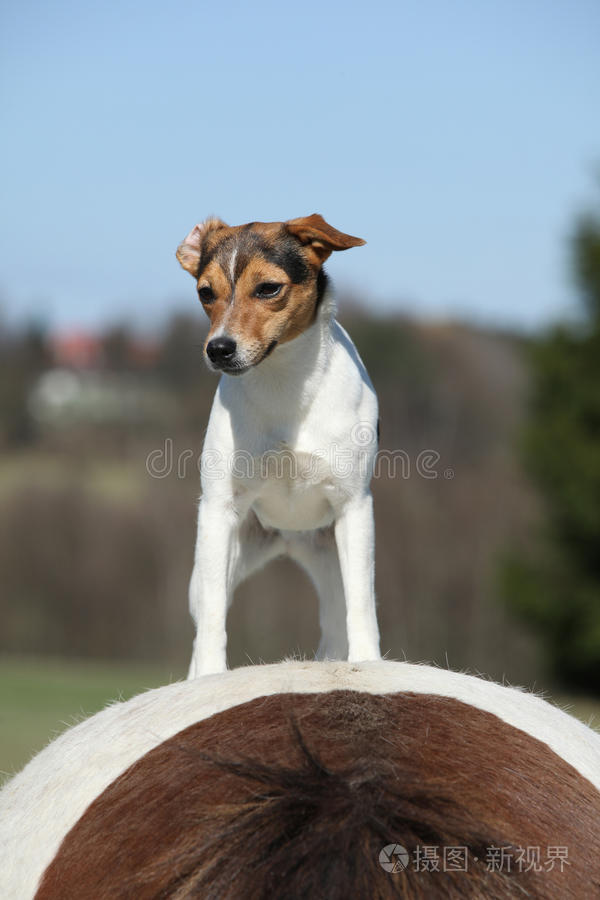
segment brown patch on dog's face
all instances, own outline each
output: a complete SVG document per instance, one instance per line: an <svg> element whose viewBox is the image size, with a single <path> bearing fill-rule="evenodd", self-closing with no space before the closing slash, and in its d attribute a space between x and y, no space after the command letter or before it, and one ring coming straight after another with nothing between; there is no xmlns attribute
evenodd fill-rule
<svg viewBox="0 0 600 900"><path fill-rule="evenodd" d="M182 266L196 278L198 295L212 324L204 348L209 367L231 374L241 374L262 361L279 345L298 337L312 324L326 285L322 264L332 251L360 245L363 241L333 229L318 215L283 223L252 223L231 228L216 218L195 227L178 249L177 256Z"/></svg>

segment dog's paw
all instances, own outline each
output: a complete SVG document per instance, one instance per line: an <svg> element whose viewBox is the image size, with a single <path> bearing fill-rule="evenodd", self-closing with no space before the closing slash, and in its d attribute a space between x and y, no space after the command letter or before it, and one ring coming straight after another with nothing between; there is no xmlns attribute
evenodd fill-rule
<svg viewBox="0 0 600 900"><path fill-rule="evenodd" d="M223 658L215 656L216 657L206 657L199 659L193 656L186 680L192 680L207 675L218 674L226 671L227 667L226 662Z"/></svg>

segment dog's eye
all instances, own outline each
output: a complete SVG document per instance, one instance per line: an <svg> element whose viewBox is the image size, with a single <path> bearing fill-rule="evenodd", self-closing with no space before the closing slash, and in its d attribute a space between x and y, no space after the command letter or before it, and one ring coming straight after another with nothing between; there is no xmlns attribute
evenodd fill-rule
<svg viewBox="0 0 600 900"><path fill-rule="evenodd" d="M205 286L198 289L198 293L200 300L204 303L211 303L215 298L214 293L210 287Z"/></svg>
<svg viewBox="0 0 600 900"><path fill-rule="evenodd" d="M255 291L256 296L263 299L268 299L276 297L282 291L283 284L266 282L258 285Z"/></svg>

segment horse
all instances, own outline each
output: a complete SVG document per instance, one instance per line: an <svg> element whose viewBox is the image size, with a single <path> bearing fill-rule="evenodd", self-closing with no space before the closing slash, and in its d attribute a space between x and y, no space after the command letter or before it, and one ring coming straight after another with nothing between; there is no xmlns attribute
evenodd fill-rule
<svg viewBox="0 0 600 900"><path fill-rule="evenodd" d="M600 895L600 734L537 695L470 675L427 666L381 660L367 663L289 660L277 664L246 667L160 687L111 706L62 733L0 791L0 896L5 900L81 900L173 898L325 898L329 900L407 898L589 898Z"/></svg>

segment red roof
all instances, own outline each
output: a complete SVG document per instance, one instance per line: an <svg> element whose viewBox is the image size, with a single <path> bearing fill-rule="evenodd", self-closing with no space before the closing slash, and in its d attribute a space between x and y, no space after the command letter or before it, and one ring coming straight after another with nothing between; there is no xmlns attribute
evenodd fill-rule
<svg viewBox="0 0 600 900"><path fill-rule="evenodd" d="M65 332L53 336L50 341L55 364L59 366L67 366L84 369L98 367L102 360L102 341L98 336L82 332Z"/></svg>
<svg viewBox="0 0 600 900"><path fill-rule="evenodd" d="M102 337L95 334L78 331L70 331L56 334L51 337L50 344L55 366L81 369L95 369L103 367L105 360ZM157 361L161 347L157 341L150 339L143 339L132 336L128 342L127 349L127 361L134 369L146 369L152 367Z"/></svg>

